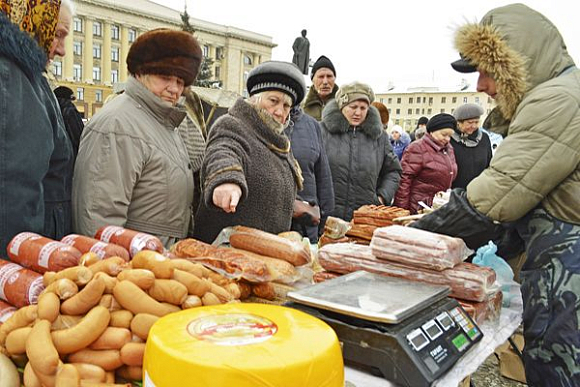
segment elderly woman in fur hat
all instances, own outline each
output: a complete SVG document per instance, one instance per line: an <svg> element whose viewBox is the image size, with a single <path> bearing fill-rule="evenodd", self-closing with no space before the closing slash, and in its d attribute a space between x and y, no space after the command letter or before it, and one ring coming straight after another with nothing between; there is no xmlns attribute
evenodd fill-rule
<svg viewBox="0 0 580 387"><path fill-rule="evenodd" d="M166 29L157 29L142 34L131 46L127 59L128 69L131 75L127 83L125 92L104 106L84 130L75 167L73 194L74 226L76 232L92 236L98 228L104 225L116 225L156 235L168 246L178 239L186 237L191 219L193 196L193 177L189 155L178 129L186 115L186 110L179 102L185 88L194 82L200 66L202 54L199 44L190 33Z"/></svg>
<svg viewBox="0 0 580 387"><path fill-rule="evenodd" d="M367 204L380 204L391 205L400 180L401 168L399 161L393 151L387 134L384 130L378 110L370 104L374 101L374 93L368 85L355 82L343 86L339 89L334 100L329 103L323 111L321 124L323 139L329 161L335 193L335 209L331 215L350 221L355 209Z"/></svg>
<svg viewBox="0 0 580 387"><path fill-rule="evenodd" d="M196 217L194 236L206 242L212 242L223 228L235 225L245 225L273 233L278 233L290 230L297 190L302 188L302 176L299 166L292 154L289 139L283 132L289 122L291 108L299 104L305 95L303 75L293 63L270 61L261 64L251 71L247 80L248 100L240 98L228 112L214 123L207 142L206 154L202 168L203 197Z"/></svg>

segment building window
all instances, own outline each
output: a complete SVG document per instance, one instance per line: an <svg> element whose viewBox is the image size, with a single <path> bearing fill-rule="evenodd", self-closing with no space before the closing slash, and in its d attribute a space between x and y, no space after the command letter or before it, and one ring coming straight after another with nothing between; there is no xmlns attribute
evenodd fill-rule
<svg viewBox="0 0 580 387"><path fill-rule="evenodd" d="M101 71L100 67L93 67L93 80L96 81L100 81L101 79Z"/></svg>
<svg viewBox="0 0 580 387"><path fill-rule="evenodd" d="M408 113L406 114L411 115L412 114L412 110L410 107L408 110Z"/></svg>
<svg viewBox="0 0 580 387"><path fill-rule="evenodd" d="M78 41L74 41L73 44L73 51L74 55L82 56L82 42Z"/></svg>
<svg viewBox="0 0 580 387"><path fill-rule="evenodd" d="M420 114L425 114L425 108L422 108L422 113Z"/></svg>
<svg viewBox="0 0 580 387"><path fill-rule="evenodd" d="M215 56L216 60L220 60L224 58L224 54L223 47L216 47L216 52Z"/></svg>
<svg viewBox="0 0 580 387"><path fill-rule="evenodd" d="M400 97L398 98L397 99L397 104L401 104L402 99Z"/></svg>
<svg viewBox="0 0 580 387"><path fill-rule="evenodd" d="M409 104L412 104L413 103L413 99L411 96L409 99Z"/></svg>
<svg viewBox="0 0 580 387"><path fill-rule="evenodd" d="M53 66L52 68L53 74L57 77L61 77L62 75L62 62L58 61L53 61L52 66Z"/></svg>
<svg viewBox="0 0 580 387"><path fill-rule="evenodd" d="M480 98L479 97L475 97L475 103L478 104L480 103Z"/></svg>
<svg viewBox="0 0 580 387"><path fill-rule="evenodd" d="M202 52L204 57L209 57L210 49L211 48L207 45L203 45L202 48Z"/></svg>
<svg viewBox="0 0 580 387"><path fill-rule="evenodd" d="M243 61L244 63L244 65L252 65L252 58L248 55L244 55Z"/></svg>
<svg viewBox="0 0 580 387"><path fill-rule="evenodd" d="M429 97L429 105L432 105L433 103L433 97Z"/></svg>
<svg viewBox="0 0 580 387"><path fill-rule="evenodd" d="M451 109L451 110L450 114L454 114L455 109Z"/></svg>
<svg viewBox="0 0 580 387"><path fill-rule="evenodd" d="M113 83L117 83L118 81L118 70L112 70L111 73L111 82Z"/></svg>
<svg viewBox="0 0 580 387"><path fill-rule="evenodd" d="M221 73L221 68L220 66L216 66L214 71L215 77L215 79L220 79Z"/></svg>
<svg viewBox="0 0 580 387"><path fill-rule="evenodd" d="M457 97L452 97L452 102L453 104L457 103Z"/></svg>
<svg viewBox="0 0 580 387"><path fill-rule="evenodd" d="M73 20L73 31L80 32L84 31L83 30L83 23L81 18L75 17Z"/></svg>
<svg viewBox="0 0 580 387"><path fill-rule="evenodd" d="M432 110L430 107L427 111L427 114L430 115L432 114Z"/></svg>
<svg viewBox="0 0 580 387"><path fill-rule="evenodd" d="M103 91L101 90L95 90L95 102L99 102L99 103L103 101Z"/></svg>
<svg viewBox="0 0 580 387"><path fill-rule="evenodd" d="M392 98L388 98L388 104L392 104Z"/></svg>
<svg viewBox="0 0 580 387"><path fill-rule="evenodd" d="M415 111L415 114L418 114L416 115L420 114L420 110L418 107Z"/></svg>
<svg viewBox="0 0 580 387"><path fill-rule="evenodd" d="M137 33L136 30L133 29L129 29L128 32L128 39L129 43L131 43L135 41L137 37Z"/></svg>
<svg viewBox="0 0 580 387"><path fill-rule="evenodd" d="M467 97L463 97L463 102L464 104L468 102L468 98Z"/></svg>
<svg viewBox="0 0 580 387"><path fill-rule="evenodd" d="M93 58L101 59L101 44L93 44Z"/></svg>
<svg viewBox="0 0 580 387"><path fill-rule="evenodd" d="M102 36L102 23L97 21L94 21L93 24L93 35L96 36Z"/></svg>
<svg viewBox="0 0 580 387"><path fill-rule="evenodd" d="M119 47L112 47L111 56L111 60L114 62L119 62L119 53L120 55Z"/></svg>
<svg viewBox="0 0 580 387"><path fill-rule="evenodd" d="M392 112L392 109L390 108L388 108L389 116Z"/></svg>
<svg viewBox="0 0 580 387"><path fill-rule="evenodd" d="M119 40L119 26L117 25L112 25L111 28L111 38L115 40Z"/></svg>
<svg viewBox="0 0 580 387"><path fill-rule="evenodd" d="M82 77L82 65L78 64L74 64L73 67L73 79L76 81L80 81Z"/></svg>
<svg viewBox="0 0 580 387"><path fill-rule="evenodd" d="M442 97L441 99L441 103L443 104L446 103L446 97Z"/></svg>
<svg viewBox="0 0 580 387"><path fill-rule="evenodd" d="M82 87L78 87L76 91L76 96L77 100L82 101L84 100L84 88Z"/></svg>
<svg viewBox="0 0 580 387"><path fill-rule="evenodd" d="M440 112L441 113L445 113L445 109L441 109Z"/></svg>

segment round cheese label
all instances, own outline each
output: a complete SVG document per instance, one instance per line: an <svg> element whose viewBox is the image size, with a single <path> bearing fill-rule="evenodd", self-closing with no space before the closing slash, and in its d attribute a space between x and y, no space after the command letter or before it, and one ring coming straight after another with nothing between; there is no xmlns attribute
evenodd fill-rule
<svg viewBox="0 0 580 387"><path fill-rule="evenodd" d="M263 317L252 314L237 313L235 314L229 314L205 316L192 321L188 324L187 329L188 333L196 339L211 342L217 345L226 346L236 346L254 344L263 342L275 335L278 330L277 324Z"/></svg>

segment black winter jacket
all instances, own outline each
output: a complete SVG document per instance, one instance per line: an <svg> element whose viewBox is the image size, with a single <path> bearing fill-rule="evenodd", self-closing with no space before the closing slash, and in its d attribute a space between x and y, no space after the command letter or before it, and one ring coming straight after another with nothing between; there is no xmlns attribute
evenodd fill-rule
<svg viewBox="0 0 580 387"><path fill-rule="evenodd" d="M354 210L365 204L380 204L378 197L380 195L386 205L390 205L397 190L401 175L401 166L397 157L393 151L387 134L383 129L379 114L375 107L371 106L365 121L358 127L352 127L339 109L337 103L333 100L324 109L322 117L322 135L330 165L335 195L335 209L331 215L350 221Z"/></svg>
<svg viewBox="0 0 580 387"><path fill-rule="evenodd" d="M301 108L297 107L291 112L291 123L285 131L291 142L292 153L300 165L304 180L303 189L297 193L301 199L310 203L316 203L320 208L322 219L326 218L334 208L334 193L331 174L327 156L322 139L320 125L315 119L303 112ZM293 221L292 229L301 232L303 236L308 236L311 242L315 244L318 239L318 226L305 227L305 234L302 225Z"/></svg>
<svg viewBox="0 0 580 387"><path fill-rule="evenodd" d="M457 132L453 135L450 142L453 147L457 166L457 176L452 185L452 188L461 188L466 189L467 185L475 178L481 174L489 165L492 157L492 152L491 143L488 135L479 129L471 135L467 136Z"/></svg>

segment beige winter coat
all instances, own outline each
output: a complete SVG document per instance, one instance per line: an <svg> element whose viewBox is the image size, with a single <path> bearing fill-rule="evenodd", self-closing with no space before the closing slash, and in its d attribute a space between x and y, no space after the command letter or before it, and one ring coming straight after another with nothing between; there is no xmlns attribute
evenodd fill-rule
<svg viewBox="0 0 580 387"><path fill-rule="evenodd" d="M490 11L479 24L469 24L460 28L456 35L455 46L461 54L495 79L498 93L496 111L492 112L492 130L507 136L498 148L488 169L470 183L467 188L468 199L475 208L495 221L506 222L517 220L540 204L553 216L564 221L580 224L580 71L576 69L557 28L542 15L521 4L513 4Z"/></svg>
<svg viewBox="0 0 580 387"><path fill-rule="evenodd" d="M156 96L132 76L128 81L125 93L107 104L90 122L83 132L75 168L73 187L73 202L74 230L79 234L93 235L98 228L104 225L117 225L157 235L168 245L176 239L186 237L190 219L193 194L193 181L190 162L186 149L177 129L186 115L184 108L171 106Z"/></svg>

